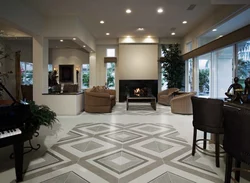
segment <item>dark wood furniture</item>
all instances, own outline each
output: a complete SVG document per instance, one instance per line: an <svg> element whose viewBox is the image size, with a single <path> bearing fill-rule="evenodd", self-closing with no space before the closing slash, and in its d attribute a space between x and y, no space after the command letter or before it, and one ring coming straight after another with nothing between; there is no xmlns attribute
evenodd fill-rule
<svg viewBox="0 0 250 183"><path fill-rule="evenodd" d="M203 147L204 151L206 149L207 133L210 133L215 134L215 151L216 167L220 167L219 158L220 150L219 139L219 135L224 133L223 122L223 106L224 102L222 100L216 99L212 99L200 98L192 96L191 98L193 110L193 125L194 129L193 136L192 155L194 156L197 145L197 142L202 140L203 142ZM204 139L202 139L196 140L197 136L197 130L200 130L204 132Z"/></svg>
<svg viewBox="0 0 250 183"><path fill-rule="evenodd" d="M145 96L141 96L131 95L132 96L128 95L127 97L126 104L126 108L128 111L129 105L129 104L131 101L138 102L143 102L141 101L146 102L150 102L151 105L154 110L156 110L156 97L152 96L154 95Z"/></svg>

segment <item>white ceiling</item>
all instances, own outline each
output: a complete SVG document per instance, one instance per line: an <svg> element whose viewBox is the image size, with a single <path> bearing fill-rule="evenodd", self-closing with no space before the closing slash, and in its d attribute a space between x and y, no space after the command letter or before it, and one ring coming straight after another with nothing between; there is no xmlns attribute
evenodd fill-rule
<svg viewBox="0 0 250 183"><path fill-rule="evenodd" d="M51 39L53 40L49 40L49 48L58 49L77 49L81 50L85 52L89 52L87 51L85 50L87 49L85 49L74 41L72 40L65 40L65 38L63 42L59 42L61 41L58 39Z"/></svg>
<svg viewBox="0 0 250 183"><path fill-rule="evenodd" d="M216 9L220 5L211 5L211 0L42 0L38 1L30 0L20 0L23 2L37 10L45 16L54 16L77 15L90 32L95 38L116 38L126 36L128 35L141 37L149 35L159 37L171 37L171 28L176 28L176 37L181 37L186 34ZM160 14L156 12L159 7L164 8L164 13ZM197 6L191 11L186 9L192 4ZM125 11L128 7L132 10L132 14L126 14ZM146 28L143 32L135 31L140 27ZM99 24L100 20L104 20L106 24ZM185 20L189 22L185 25L181 22ZM105 35L106 31L110 33L110 37Z"/></svg>

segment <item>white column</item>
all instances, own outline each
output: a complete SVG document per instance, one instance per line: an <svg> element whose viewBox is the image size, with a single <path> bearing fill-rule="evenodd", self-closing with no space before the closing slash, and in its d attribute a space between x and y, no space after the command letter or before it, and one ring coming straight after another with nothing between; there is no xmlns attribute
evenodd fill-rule
<svg viewBox="0 0 250 183"><path fill-rule="evenodd" d="M96 53L90 53L89 63L90 65L90 71L89 84L89 88L91 88L96 85L97 80L97 76L96 69L97 71L96 57Z"/></svg>
<svg viewBox="0 0 250 183"><path fill-rule="evenodd" d="M48 60L49 56L48 51L48 39L44 39L43 37L39 36L35 37L33 37L33 100L38 104L43 104L42 93L47 93L48 91Z"/></svg>

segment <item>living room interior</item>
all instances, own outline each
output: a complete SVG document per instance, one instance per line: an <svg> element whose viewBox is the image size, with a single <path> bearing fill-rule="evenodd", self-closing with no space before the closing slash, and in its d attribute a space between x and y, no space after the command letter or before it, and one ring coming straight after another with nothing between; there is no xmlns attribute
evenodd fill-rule
<svg viewBox="0 0 250 183"><path fill-rule="evenodd" d="M226 155L220 154L219 166L216 158L205 153L216 150L215 135L208 131L206 138L215 143L206 143L207 150L197 150L192 157L194 118L191 97L197 97L223 100L228 96L224 95L237 76L243 89L250 72L250 24L250 8L248 0L205 0L201 2L197 0L180 0L130 1L124 2L112 0L106 2L98 1L87 1L45 0L37 2L30 0L3 0L0 7L0 53L7 57L0 61L0 81L17 100L34 101L36 105L46 105L59 120L51 125L42 125L37 128L31 138L24 143L24 150L31 149L29 153L23 155L23 182L40 182L44 183L63 182L133 183L138 182L190 183L231 182L226 177L228 172ZM163 69L166 57L162 45L166 46L165 52L172 53L169 46L178 45L183 65L182 87L170 87L165 78ZM16 182L15 161L10 156L14 151L12 146L2 147L0 140L0 159L3 163L0 167L0 178L3 183ZM11 99L4 90L0 90L0 106ZM240 183L250 182L249 173L241 172ZM205 138L201 129L197 134L197 138ZM250 169L246 162L242 162L241 168ZM223 144L223 135L220 135L220 144ZM233 178L240 174L230 172Z"/></svg>

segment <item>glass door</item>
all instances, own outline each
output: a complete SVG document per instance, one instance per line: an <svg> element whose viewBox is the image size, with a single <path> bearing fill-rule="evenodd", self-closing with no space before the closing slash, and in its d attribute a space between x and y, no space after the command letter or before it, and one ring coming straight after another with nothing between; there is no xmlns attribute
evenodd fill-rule
<svg viewBox="0 0 250 183"><path fill-rule="evenodd" d="M209 54L200 55L202 56L197 57L197 83L198 81L197 95L203 97L209 97L210 95L210 91L211 71L210 73L211 65L211 53L207 53Z"/></svg>

